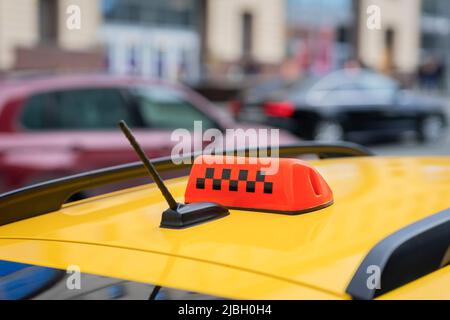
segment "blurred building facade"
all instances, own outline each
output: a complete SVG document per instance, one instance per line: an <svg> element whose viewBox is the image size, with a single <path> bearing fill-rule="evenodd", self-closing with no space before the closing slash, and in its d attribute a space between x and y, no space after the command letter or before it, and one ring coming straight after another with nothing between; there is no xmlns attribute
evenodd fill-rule
<svg viewBox="0 0 450 320"><path fill-rule="evenodd" d="M280 0L210 0L205 2L206 7L205 24L205 43L204 47L208 76L213 78L227 75L229 79L239 79L243 76L268 72L273 72L283 61L285 57L286 42L285 25L285 0Z"/></svg>
<svg viewBox="0 0 450 320"><path fill-rule="evenodd" d="M426 0L422 2L421 27L421 46L422 54L426 55L428 54L432 54L442 59L447 55L447 52L450 34L450 2L446 0Z"/></svg>
<svg viewBox="0 0 450 320"><path fill-rule="evenodd" d="M345 66L346 61L354 59L371 68L397 77L411 83L416 76L428 84L437 82L450 88L450 44L450 0L206 0L0 0L0 71L40 69L85 70L100 70L118 74L130 74L196 83L204 80L219 83L239 83L249 76L282 73L294 76L306 71L320 74ZM73 29L67 28L68 9L72 5L79 6L81 14L81 28ZM367 10L372 4L380 8L381 29L368 28L367 23L370 14Z"/></svg>
<svg viewBox="0 0 450 320"><path fill-rule="evenodd" d="M359 58L365 65L398 78L405 84L410 86L414 85L422 89L436 91L443 90L450 91L450 1L446 0L360 0L359 5L358 52ZM379 7L381 11L381 30L371 30L366 25L368 14L366 10L371 4Z"/></svg>
<svg viewBox="0 0 450 320"><path fill-rule="evenodd" d="M420 47L420 36L421 0L360 0L358 46L358 57L365 65L382 72L406 78L413 76L416 72L419 61ZM368 27L367 22L372 12L366 10L373 5L377 6L380 10L381 28L379 29Z"/></svg>
<svg viewBox="0 0 450 320"><path fill-rule="evenodd" d="M97 68L102 68L102 54L97 42L97 29L101 22L101 18L97 9L96 1L86 0L17 0L13 1L5 0L0 0L0 70L46 69L69 68L77 69L84 68L88 69ZM74 4L82 9L82 24L80 30L70 30L66 25L68 16L67 7Z"/></svg>
<svg viewBox="0 0 450 320"><path fill-rule="evenodd" d="M0 71L23 70L46 70L107 71L117 74L132 74L178 80L184 77L196 78L199 74L200 55L199 14L201 0L171 0L165 1L149 0L145 1L134 0L0 0ZM81 23L80 28L72 29L67 26L70 16L69 7L74 5L80 9Z"/></svg>
<svg viewBox="0 0 450 320"><path fill-rule="evenodd" d="M137 0L102 0L101 5L103 23L99 31L99 37L106 50L107 58L107 67L110 72L117 74L132 74L162 78L173 80L194 81L199 78L200 66L200 52L201 48L200 37L202 1L198 0L169 0L165 1L149 0L145 1Z"/></svg>
<svg viewBox="0 0 450 320"><path fill-rule="evenodd" d="M424 0L422 3L421 28L421 63L419 66L419 81L422 86L429 87L430 85L436 89L445 89L450 93L450 5L450 1L446 0Z"/></svg>
<svg viewBox="0 0 450 320"><path fill-rule="evenodd" d="M312 72L318 74L322 74L337 68L341 68L348 59L354 55L352 40L352 27L354 14L351 0L287 0L287 17L288 55L291 59L294 65L298 68L300 73L305 72Z"/></svg>

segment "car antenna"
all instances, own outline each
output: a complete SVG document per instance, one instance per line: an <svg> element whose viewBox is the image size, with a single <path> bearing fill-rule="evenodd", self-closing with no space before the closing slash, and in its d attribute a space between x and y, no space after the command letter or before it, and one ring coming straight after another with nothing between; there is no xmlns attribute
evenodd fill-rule
<svg viewBox="0 0 450 320"><path fill-rule="evenodd" d="M147 170L157 185L168 204L170 207L163 212L160 227L164 228L179 229L188 227L208 221L224 217L230 214L229 213L228 209L218 204L211 202L195 202L187 204L181 204L176 202L153 165L144 152L124 120L120 120L119 126L124 134L127 138Z"/></svg>
<svg viewBox="0 0 450 320"><path fill-rule="evenodd" d="M178 205L174 198L165 185L162 179L158 173L153 165L145 154L141 147L136 140L130 129L123 120L118 123L122 131L127 138L137 154L144 165L147 171L153 179L155 183L156 183L162 194L166 200L171 210L176 210Z"/></svg>

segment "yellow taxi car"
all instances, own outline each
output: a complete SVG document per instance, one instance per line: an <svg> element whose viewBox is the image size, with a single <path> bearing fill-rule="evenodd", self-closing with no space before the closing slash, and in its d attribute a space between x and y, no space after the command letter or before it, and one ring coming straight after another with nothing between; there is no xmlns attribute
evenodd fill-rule
<svg viewBox="0 0 450 320"><path fill-rule="evenodd" d="M265 189L237 191L235 198L230 198L227 190L205 193L205 205L196 206L196 201L186 201L193 178L195 163L191 175L136 187L75 202L65 203L69 196L81 190L147 175L148 163L138 162L95 171L48 182L0 195L0 299L128 298L142 299L450 299L450 157L379 157L353 144L333 144L303 143L279 148L280 157L292 159L309 154L319 155L319 159L303 161L302 165L322 179L318 185L329 187L329 201L311 210L283 213L287 202L306 198L306 191L296 192L302 177L289 171L284 172L279 187L289 197L280 200L279 212L272 207L265 211ZM178 169L190 165L174 165L170 158L158 158L151 163L159 172ZM211 210L223 198L229 200L217 205L219 211ZM226 202L237 198L241 199L234 206ZM195 206L184 210L184 201ZM173 199L179 206L170 204Z"/></svg>

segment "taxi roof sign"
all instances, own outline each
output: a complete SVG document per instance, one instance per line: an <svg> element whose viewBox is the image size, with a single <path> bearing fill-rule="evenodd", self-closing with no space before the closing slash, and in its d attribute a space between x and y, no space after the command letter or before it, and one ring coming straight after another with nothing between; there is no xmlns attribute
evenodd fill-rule
<svg viewBox="0 0 450 320"><path fill-rule="evenodd" d="M185 196L185 203L192 203L206 201L217 203L229 208L270 212L286 214L299 214L317 210L333 204L333 195L331 189L318 171L309 164L299 159L236 157L217 155L201 155L195 159L189 178ZM277 168L276 172L269 172L268 167Z"/></svg>

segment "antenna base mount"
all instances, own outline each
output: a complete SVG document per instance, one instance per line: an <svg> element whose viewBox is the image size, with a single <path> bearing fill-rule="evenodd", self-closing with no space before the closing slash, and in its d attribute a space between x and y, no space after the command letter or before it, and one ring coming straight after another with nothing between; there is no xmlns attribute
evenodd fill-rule
<svg viewBox="0 0 450 320"><path fill-rule="evenodd" d="M181 229L189 227L209 221L221 218L229 215L228 209L218 204L210 202L195 202L197 203L183 204L177 203L176 209L169 208L163 212L160 228Z"/></svg>

